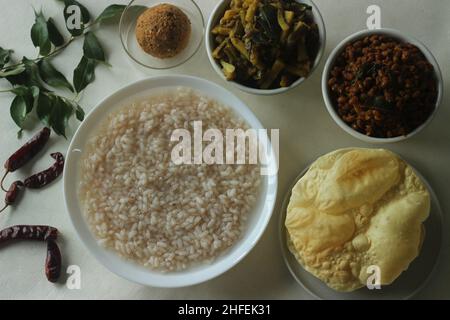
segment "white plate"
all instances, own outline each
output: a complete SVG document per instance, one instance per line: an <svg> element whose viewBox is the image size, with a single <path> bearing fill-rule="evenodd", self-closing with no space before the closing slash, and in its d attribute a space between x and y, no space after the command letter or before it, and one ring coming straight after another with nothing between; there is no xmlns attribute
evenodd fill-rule
<svg viewBox="0 0 450 320"><path fill-rule="evenodd" d="M122 277L141 284L159 287L181 287L201 283L222 274L234 266L247 255L261 237L271 217L277 193L277 175L262 177L262 186L258 200L252 212L248 214L247 227L239 241L225 253L210 264L194 267L181 272L167 273L156 272L123 259L113 252L105 249L99 245L90 231L80 207L77 191L79 183L79 160L88 137L94 132L98 124L111 112L131 100L173 87L190 87L211 98L216 100L229 107L239 116L246 120L250 127L257 129L263 128L260 122L245 104L227 90L211 82L196 77L176 75L178 76L161 76L144 79L124 87L103 100L86 118L78 129L70 145L64 170L64 192L66 207L72 222L80 239L95 258L111 271ZM274 171L277 166L276 159L271 145L261 141L265 150L270 150L268 167Z"/></svg>
<svg viewBox="0 0 450 320"><path fill-rule="evenodd" d="M443 214L437 197L430 185L419 172L415 169L416 174L421 178L430 193L431 199L431 210L429 218L425 222L426 234L420 255L410 264L409 268L405 271L389 286L384 286L379 290L370 290L365 287L350 293L346 293L338 292L330 288L320 280L305 270L298 262L287 246L286 231L284 223L288 204L291 196L291 192L296 183L308 171L309 165L295 180L290 187L286 197L283 202L279 220L280 242L283 256L286 264L290 272L296 281L310 294L316 299L333 300L386 300L393 299L397 300L410 299L426 286L426 285L435 272L441 254L443 226L442 222L443 218Z"/></svg>

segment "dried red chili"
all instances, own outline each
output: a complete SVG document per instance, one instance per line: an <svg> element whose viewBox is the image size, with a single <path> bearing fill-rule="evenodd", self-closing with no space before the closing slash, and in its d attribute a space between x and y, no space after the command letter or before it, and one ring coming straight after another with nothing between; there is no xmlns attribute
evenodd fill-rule
<svg viewBox="0 0 450 320"><path fill-rule="evenodd" d="M45 273L48 280L53 283L59 279L61 271L62 263L61 253L59 248L55 241L51 240L47 242L47 253L45 265Z"/></svg>
<svg viewBox="0 0 450 320"><path fill-rule="evenodd" d="M34 189L38 189L43 187L54 181L62 172L64 167L64 158L61 153L57 152L58 153L51 153L51 157L55 159L55 163L48 169L36 174L31 176L24 181L24 185L28 188Z"/></svg>
<svg viewBox="0 0 450 320"><path fill-rule="evenodd" d="M41 241L56 240L59 232L56 228L50 226L40 225L17 225L6 228L0 231L0 244L12 241L19 240L28 240Z"/></svg>
<svg viewBox="0 0 450 320"><path fill-rule="evenodd" d="M49 128L45 127L19 149L12 155L7 159L4 165L6 171L3 177L0 182L0 187L6 192L8 191L3 188L3 183L5 178L9 172L13 172L18 169L24 165L43 149L49 139L51 132Z"/></svg>
<svg viewBox="0 0 450 320"><path fill-rule="evenodd" d="M0 213L4 211L7 207L14 204L16 200L19 193L24 185L21 181L16 181L12 183L6 194L5 199L5 205L0 211Z"/></svg>

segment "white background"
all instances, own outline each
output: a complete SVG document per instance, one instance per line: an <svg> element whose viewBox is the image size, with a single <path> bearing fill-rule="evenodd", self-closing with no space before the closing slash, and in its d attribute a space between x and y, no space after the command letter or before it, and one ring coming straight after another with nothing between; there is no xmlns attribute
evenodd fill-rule
<svg viewBox="0 0 450 320"><path fill-rule="evenodd" d="M47 224L57 226L64 235L62 246L65 264L78 264L82 272L82 290L69 290L63 285L49 284L43 273L46 246L35 243L22 243L0 248L0 298L49 299L61 298L84 299L98 298L143 299L185 299L234 298L305 299L310 298L291 277L281 257L277 226L279 211L275 209L270 225L254 250L237 266L225 274L206 283L192 287L168 290L145 287L128 282L109 272L91 256L77 238L64 207L61 180L42 191L28 191L18 207L13 210L8 209L0 218L0 227L16 224ZM272 97L259 97L239 92L216 76L208 61L204 47L186 65L164 72L151 72L151 74L176 73L196 75L219 83L235 93L248 104L267 128L279 128L281 141L278 209L292 179L310 162L322 154L344 147L370 146L356 140L341 130L330 118L322 101L320 81L324 60L309 80L300 87L284 95ZM450 80L450 1L446 0L371 0L315 0L325 19L328 36L325 57L344 37L366 27L366 7L373 3L382 7L382 26L398 29L416 37L429 47L439 61L446 85ZM449 97L447 90L441 109L432 123L424 132L407 142L386 146L409 160L430 182L435 189L445 213L450 209L449 183L450 179L450 120ZM0 46L14 49L16 58L26 55L31 58L37 55L29 36L34 17L32 7L43 9L47 17L54 17L60 29L64 31L61 4L55 0L37 1L22 1L0 0ZM85 110L89 111L103 98L122 86L149 75L133 67L122 49L116 27L106 27L98 31L98 35L108 55L112 68L101 66L96 71L97 80L87 88L82 100ZM0 93L0 163L4 160L32 134L26 133L20 142L16 137L17 128L9 116L10 94ZM444 255L435 278L418 298L450 298L450 241L446 233ZM71 79L73 70L81 57L82 43L78 41L53 60L54 64ZM21 179L33 172L46 168L51 162L50 156L43 156L16 174ZM124 3L127 1L79 0L96 16L109 4ZM69 141L53 136L45 155L52 151L66 151ZM217 0L197 0L207 20ZM0 80L0 88L8 88L6 80ZM73 122L71 131L78 125Z"/></svg>

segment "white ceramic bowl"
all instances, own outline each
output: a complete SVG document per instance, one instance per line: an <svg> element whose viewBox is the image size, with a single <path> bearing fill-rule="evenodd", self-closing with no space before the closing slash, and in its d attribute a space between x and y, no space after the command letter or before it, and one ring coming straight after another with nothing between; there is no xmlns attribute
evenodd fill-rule
<svg viewBox="0 0 450 320"><path fill-rule="evenodd" d="M245 104L227 90L209 81L194 77L193 76L161 76L144 79L122 88L99 103L89 114L78 129L69 147L64 172L64 194L67 211L80 239L95 258L111 271L124 278L141 284L158 287L182 287L196 284L206 281L223 273L230 269L246 256L258 241L266 228L271 216L277 195L277 175L267 176L262 176L262 187L255 207L248 217L246 229L237 243L210 264L194 267L181 272L165 273L156 272L123 259L113 252L105 249L97 243L84 218L77 194L77 190L79 183L79 160L88 137L95 131L99 122L113 110L134 98L146 95L150 95L154 92L165 88L182 86L192 88L230 107L236 114L245 119L251 128L259 129L263 128L260 122ZM276 172L277 162L271 144L262 144L269 152L268 168Z"/></svg>
<svg viewBox="0 0 450 320"><path fill-rule="evenodd" d="M221 0L213 10L208 21L205 34L205 40L206 48L209 60L212 66L219 76L224 80L231 83L241 90L248 93L259 95L274 95L286 92L298 86L308 78L301 78L290 85L292 86L280 88L265 90L245 86L234 81L227 81L219 65L212 56L213 49L213 36L211 31L218 23L223 14L232 0ZM297 1L311 5L314 19L318 26L320 39L320 47L309 76L310 77L319 64L324 52L326 41L326 31L324 22L320 12L312 0L299 0Z"/></svg>
<svg viewBox="0 0 450 320"><path fill-rule="evenodd" d="M426 46L418 40L413 37L404 35L403 33L393 29L379 29L375 30L364 30L351 35L343 40L331 53L326 62L322 77L322 92L324 101L328 111L335 122L345 131L354 137L365 142L377 144L388 143L393 143L403 141L412 137L424 129L433 119L441 103L443 94L443 82L441 70L434 56ZM405 136L401 136L392 138L379 138L367 136L355 130L343 121L336 111L335 107L330 97L328 86L328 81L330 73L336 59L348 44L363 38L375 34L379 34L386 35L401 41L410 43L418 47L427 59L433 66L435 70L436 77L438 84L438 95L434 111L430 117L419 127L412 132Z"/></svg>

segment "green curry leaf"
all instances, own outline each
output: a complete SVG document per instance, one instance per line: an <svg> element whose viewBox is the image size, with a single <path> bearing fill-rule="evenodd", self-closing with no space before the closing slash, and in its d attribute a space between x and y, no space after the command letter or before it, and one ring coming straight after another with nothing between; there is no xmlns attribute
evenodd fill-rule
<svg viewBox="0 0 450 320"><path fill-rule="evenodd" d="M44 16L41 11L37 13L35 10L35 22L31 29L31 38L33 43L35 47L39 48L40 55L43 56L47 55L51 50L51 43L49 37L47 22Z"/></svg>

